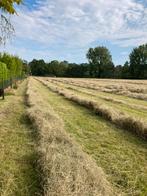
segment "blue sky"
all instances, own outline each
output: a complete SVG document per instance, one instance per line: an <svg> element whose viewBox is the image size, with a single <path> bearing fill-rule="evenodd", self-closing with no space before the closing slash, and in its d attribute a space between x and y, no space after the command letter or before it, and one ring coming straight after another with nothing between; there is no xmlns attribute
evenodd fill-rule
<svg viewBox="0 0 147 196"><path fill-rule="evenodd" d="M24 0L23 5L17 7L18 16L11 16L11 20L15 28L15 36L11 41L7 42L6 46L1 46L0 51L7 51L10 53L15 54L29 61L34 58L38 59L42 58L46 61L57 59L58 60L67 60L70 62L82 63L87 61L86 57L86 53L90 47L105 46L110 50L115 64L123 64L128 58L129 54L133 48L147 42L147 0L111 0L107 1L101 0Z"/></svg>

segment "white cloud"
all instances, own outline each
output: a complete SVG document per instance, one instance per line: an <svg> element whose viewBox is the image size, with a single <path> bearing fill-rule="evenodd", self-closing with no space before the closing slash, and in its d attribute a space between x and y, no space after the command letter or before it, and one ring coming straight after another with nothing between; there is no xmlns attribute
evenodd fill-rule
<svg viewBox="0 0 147 196"><path fill-rule="evenodd" d="M132 41L127 43L132 45L134 39L134 45L136 45L136 38L132 38L138 36L137 43L142 42L142 37L143 35L145 40L147 37L147 8L144 7L143 4L135 2L135 0L108 0L110 1L97 0L45 0L42 4L40 0L39 7L34 10L27 10L27 8L23 8L18 11L19 17L15 17L13 20L15 25L17 37L29 39L44 44L52 44L56 43L60 41L66 45L70 44L70 46L85 46L99 39L115 40L126 37ZM121 41L115 42L124 45L128 45L124 39L122 44Z"/></svg>
<svg viewBox="0 0 147 196"><path fill-rule="evenodd" d="M113 43L123 47L134 46L144 43L147 39L147 9L144 4L136 0L106 0L108 1L100 0L46 0L42 1L38 0L35 9L29 9L24 6L17 11L19 16L12 18L16 31L16 35L17 39L20 39L33 41L45 47L50 47L54 45L61 48L61 46L72 49L77 48L85 48L91 45L90 44L99 40L107 40Z"/></svg>

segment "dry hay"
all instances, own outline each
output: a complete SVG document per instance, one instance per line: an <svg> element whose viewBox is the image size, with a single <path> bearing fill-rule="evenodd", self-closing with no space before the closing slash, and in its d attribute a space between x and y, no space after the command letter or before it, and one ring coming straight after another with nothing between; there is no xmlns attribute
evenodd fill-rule
<svg viewBox="0 0 147 196"><path fill-rule="evenodd" d="M36 129L38 133L39 137L39 147L40 159L39 163L41 167L43 179L44 179L43 186L45 196L62 196L60 195L69 196L105 196L116 195L112 191L110 184L107 182L106 177L101 168L98 167L94 161L88 155L84 153L75 141L69 137L69 135L65 132L63 123L61 119L55 114L53 110L45 100L41 97L37 88L33 79L31 79L28 84L27 97L27 102L30 107L28 110L28 116L31 121Z"/></svg>
<svg viewBox="0 0 147 196"><path fill-rule="evenodd" d="M68 78L70 79L62 78L64 79L56 78L48 78L47 80L51 82L59 82L76 86L89 89L95 90L107 93L111 93L115 94L129 96L127 97L143 100L147 100L147 88L146 81L143 81L138 84L136 80L133 84L133 81L117 80L117 85L116 83L116 79L115 81L111 80L102 80L84 79L74 79Z"/></svg>
<svg viewBox="0 0 147 196"><path fill-rule="evenodd" d="M128 115L123 113L124 112L119 112L115 110L113 110L109 107L105 106L104 104L102 105L95 101L91 101L90 99L86 98L86 99L77 95L75 95L67 90L65 90L56 86L51 85L46 81L45 81L42 79L39 80L51 90L63 96L67 99L75 102L82 106L86 107L86 108L90 109L95 112L95 114L99 115L115 124L120 127L127 130L131 131L144 138L147 138L147 126L146 122L142 121L142 120Z"/></svg>

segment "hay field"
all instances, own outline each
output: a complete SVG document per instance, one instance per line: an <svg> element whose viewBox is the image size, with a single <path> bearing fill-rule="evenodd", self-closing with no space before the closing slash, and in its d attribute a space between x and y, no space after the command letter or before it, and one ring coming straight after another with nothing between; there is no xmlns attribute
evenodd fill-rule
<svg viewBox="0 0 147 196"><path fill-rule="evenodd" d="M36 195L45 196L109 196L113 195L130 196L147 196L147 104L146 100L147 92L147 82L139 80L130 81L124 80L107 80L85 79L37 77L31 77L18 85L18 89L7 93L5 101L0 101L0 140L1 152L0 156L1 160L0 167L0 195L5 196L17 195L32 196Z"/></svg>
<svg viewBox="0 0 147 196"><path fill-rule="evenodd" d="M57 114L58 114L65 124L65 128L80 144L85 152L89 154L96 160L98 166L102 168L107 176L114 190L123 195L146 195L147 193L147 168L147 145L146 141L147 133L147 105L146 100L138 98L139 97L127 95L134 90L136 95L136 89L142 89L142 93L146 96L146 81L134 81L134 86L132 81L118 81L104 80L104 85L102 80L83 79L39 78L35 78L46 88L38 87L45 100L46 98L49 103ZM126 89L123 93L105 92L101 89L97 90L102 84L106 87L114 85L118 88L119 85ZM90 88L92 84L95 88ZM48 94L47 96L46 90L48 90Z"/></svg>
<svg viewBox="0 0 147 196"><path fill-rule="evenodd" d="M120 80L114 82L113 80L104 80L104 82L101 80L83 79L68 79L40 78L40 81L45 85L49 87L52 91L56 92L61 95L62 95L68 99L71 100L92 110L97 114L101 116L107 120L120 127L128 130L133 132L142 137L145 138L147 137L147 104L146 99L143 98L147 96L147 88L146 81L135 81L133 86L132 81L126 81ZM139 90L143 92L143 96L140 100L139 96L140 96ZM111 92L104 92L105 88L110 89L111 87ZM135 96L134 93L128 94L133 91L137 92L138 96ZM128 89L125 91L121 89ZM117 94L115 90L115 89L117 89Z"/></svg>

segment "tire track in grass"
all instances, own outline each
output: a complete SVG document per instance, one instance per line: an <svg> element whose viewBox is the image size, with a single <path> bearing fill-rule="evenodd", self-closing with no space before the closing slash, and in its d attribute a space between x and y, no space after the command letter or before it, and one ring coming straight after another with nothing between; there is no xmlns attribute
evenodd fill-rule
<svg viewBox="0 0 147 196"><path fill-rule="evenodd" d="M44 99L49 102L55 111L64 121L66 130L82 145L84 151L91 155L97 162L98 166L102 167L105 172L108 176L109 181L112 183L115 188L125 195L147 195L147 173L144 171L147 171L147 143L141 139L135 136L129 132L117 128L110 123L95 115L90 111L70 101L69 101L53 92L49 91L49 89L37 81L38 85L38 88L43 98Z"/></svg>
<svg viewBox="0 0 147 196"><path fill-rule="evenodd" d="M16 95L11 95L10 97L6 97L4 102L0 100L0 151L1 149L0 158L0 196L32 196L39 195L40 189L40 183L39 174L36 168L37 153L35 149L36 145L33 132L35 131L31 127L29 122L25 115L26 109L24 98L26 86L27 81L24 81L20 86L16 92Z"/></svg>

